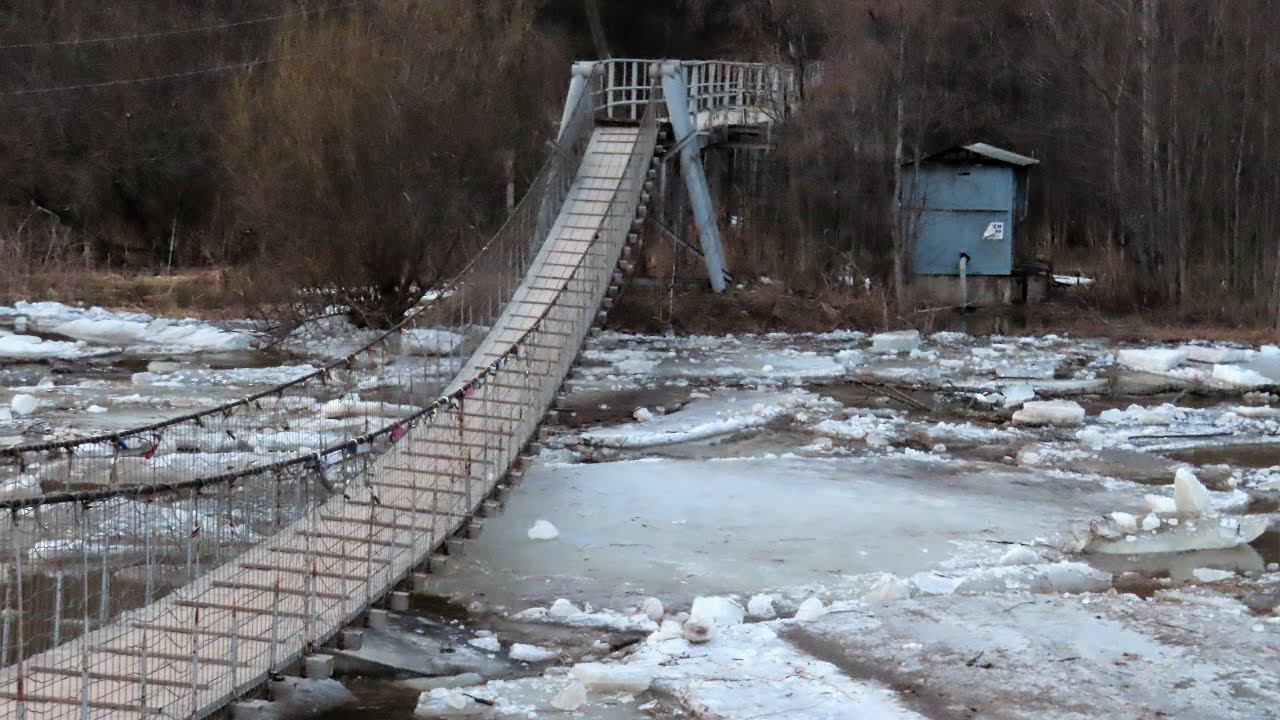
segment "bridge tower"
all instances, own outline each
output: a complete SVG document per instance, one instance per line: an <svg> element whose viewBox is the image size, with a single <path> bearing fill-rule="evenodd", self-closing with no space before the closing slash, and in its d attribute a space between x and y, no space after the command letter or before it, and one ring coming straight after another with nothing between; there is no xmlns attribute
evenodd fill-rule
<svg viewBox="0 0 1280 720"><path fill-rule="evenodd" d="M721 293L731 280L703 152L715 145L724 145L735 132L745 130L755 137L786 116L795 103L797 84L793 73L787 68L759 63L704 61L610 59L574 62L562 123L585 94L597 87L600 97L598 112L610 122L633 123L642 115L640 108L652 100L657 102L659 119L669 131L673 144L665 151L660 168L660 194L664 202L659 203L657 229L672 242L703 259L712 289ZM669 162L678 159L680 167L679 185L683 185L698 235L699 251L686 243L664 221L664 207L669 185L666 173Z"/></svg>

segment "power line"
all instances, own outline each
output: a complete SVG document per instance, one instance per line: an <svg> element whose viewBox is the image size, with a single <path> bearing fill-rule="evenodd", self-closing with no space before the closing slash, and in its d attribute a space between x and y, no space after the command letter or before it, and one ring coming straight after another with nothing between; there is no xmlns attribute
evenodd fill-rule
<svg viewBox="0 0 1280 720"><path fill-rule="evenodd" d="M353 1L318 8L302 10L220 24L137 33L124 35L81 38L34 43L27 43L0 45L0 51L9 50L66 47L138 40L145 40L204 32L209 32L263 23L294 17L303 16L349 7L358 4Z"/></svg>
<svg viewBox="0 0 1280 720"><path fill-rule="evenodd" d="M320 54L320 51L294 53L249 61L170 74L69 85L0 92L0 97L17 97L136 84L188 78L202 75L215 74L250 68L301 57L310 57Z"/></svg>

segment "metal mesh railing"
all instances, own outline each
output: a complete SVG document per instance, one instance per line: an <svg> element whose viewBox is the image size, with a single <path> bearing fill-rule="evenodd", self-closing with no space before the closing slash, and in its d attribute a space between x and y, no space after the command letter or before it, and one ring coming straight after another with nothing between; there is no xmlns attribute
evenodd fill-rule
<svg viewBox="0 0 1280 720"><path fill-rule="evenodd" d="M631 145L620 165L616 153L589 153L599 92L589 92L530 191L479 261L452 285L448 297L421 312L411 327L387 337L384 343L431 342L443 327L461 337L452 362L388 364L391 391L376 399L346 397L352 430L317 443L316 450L249 467L166 482L126 482L115 450L74 460L97 460L111 483L69 484L58 493L0 502L7 516L0 538L3 608L0 631L0 717L200 716L235 697L330 637L400 580L463 523L506 473L539 423L592 321L633 222L656 139L656 103L650 103L634 128L600 129ZM566 202L574 203L572 224L555 225ZM161 456L159 444L139 457L150 462ZM326 382L345 382L334 370Z"/></svg>
<svg viewBox="0 0 1280 720"><path fill-rule="evenodd" d="M794 69L776 64L724 61L682 61L681 68L685 83L691 120L694 127L703 127L728 117L731 113L747 110L761 112L761 116L742 116L735 124L754 124L765 121L780 120L792 111L799 100L799 88ZM600 61L603 78L601 97L602 112L606 118L617 121L636 121L647 109L653 90L651 69L660 61L618 58ZM699 122L699 114L718 113L724 117ZM660 104L657 109L659 122L667 119L667 108Z"/></svg>

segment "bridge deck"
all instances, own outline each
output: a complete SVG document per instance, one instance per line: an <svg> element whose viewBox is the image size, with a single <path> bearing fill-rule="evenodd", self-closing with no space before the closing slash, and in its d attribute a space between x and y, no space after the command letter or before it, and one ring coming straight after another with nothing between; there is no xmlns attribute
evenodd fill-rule
<svg viewBox="0 0 1280 720"><path fill-rule="evenodd" d="M621 246L621 235L597 240L609 212L634 212L638 199L645 164L633 162L637 154L652 155L654 139L637 127L597 127L554 227L504 313L453 383L454 390L522 339L530 345L459 408L420 425L377 460L372 481L333 498L276 535L153 604L131 612L77 640L39 654L0 672L0 718L108 718L203 717L264 681L269 672L328 640L404 577L464 523L506 471L536 427L595 314ZM537 325L535 340L524 336Z"/></svg>

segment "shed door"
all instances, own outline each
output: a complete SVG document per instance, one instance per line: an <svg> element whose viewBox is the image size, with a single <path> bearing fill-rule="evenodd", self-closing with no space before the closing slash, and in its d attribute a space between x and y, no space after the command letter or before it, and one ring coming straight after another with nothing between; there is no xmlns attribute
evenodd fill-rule
<svg viewBox="0 0 1280 720"><path fill-rule="evenodd" d="M924 191L922 200L910 204L907 210L919 220L913 224L912 217L907 217L908 238L914 237L914 269L917 274L956 275L961 252L969 255L968 272L975 275L1009 275L1012 270L1012 210L1015 192L1012 168L984 166L938 166L921 170L921 185Z"/></svg>

